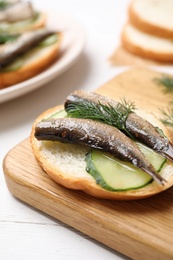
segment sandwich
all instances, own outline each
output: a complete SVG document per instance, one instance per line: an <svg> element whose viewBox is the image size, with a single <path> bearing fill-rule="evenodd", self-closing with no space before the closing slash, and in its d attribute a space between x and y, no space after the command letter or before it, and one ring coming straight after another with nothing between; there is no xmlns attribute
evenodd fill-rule
<svg viewBox="0 0 173 260"><path fill-rule="evenodd" d="M58 57L60 51L62 36L61 32L52 31L46 28L40 28L32 31L29 31L22 34L16 34L12 36L8 35L4 36L4 43L0 47L0 89L11 86L24 81L32 77L37 75L53 63Z"/></svg>
<svg viewBox="0 0 173 260"><path fill-rule="evenodd" d="M116 200L134 200L149 197L165 190L173 185L173 147L170 134L158 119L146 112L142 111L136 112L134 103L126 100L116 101L93 92L76 91L68 96L63 106L58 106L51 108L44 112L37 118L33 124L30 139L31 144L34 155L40 166L55 182L69 189L76 190L80 190L97 198Z"/></svg>
<svg viewBox="0 0 173 260"><path fill-rule="evenodd" d="M12 34L25 32L29 30L33 30L42 27L44 27L46 22L46 17L45 13L37 11L33 6L31 2L27 1L13 0L0 0L0 34L7 33Z"/></svg>

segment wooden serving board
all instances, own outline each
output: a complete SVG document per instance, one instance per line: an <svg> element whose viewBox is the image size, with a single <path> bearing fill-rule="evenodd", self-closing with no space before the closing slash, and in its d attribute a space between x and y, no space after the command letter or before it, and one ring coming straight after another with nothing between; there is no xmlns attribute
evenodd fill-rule
<svg viewBox="0 0 173 260"><path fill-rule="evenodd" d="M160 260L173 259L173 187L166 191L151 198L135 201L123 202L125 201L109 201L96 199L79 191L72 191L62 187L55 183L38 165L35 159L30 146L29 137L11 150L5 157L3 167L7 185L11 193L19 199L57 219L71 226L110 247L134 259L155 259ZM98 92L116 99L124 97L134 101L137 107L153 111L158 114L159 112L158 107L167 107L168 103L172 100L172 94L164 94L163 87L159 86L155 83L154 78L160 77L160 73L140 68L136 68L123 73L104 85L98 89Z"/></svg>

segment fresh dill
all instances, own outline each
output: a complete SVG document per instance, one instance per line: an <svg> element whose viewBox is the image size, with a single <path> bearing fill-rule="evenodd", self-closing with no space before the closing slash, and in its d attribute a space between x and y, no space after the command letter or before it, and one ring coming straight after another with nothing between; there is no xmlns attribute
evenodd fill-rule
<svg viewBox="0 0 173 260"><path fill-rule="evenodd" d="M128 115L136 109L134 103L132 102L127 101L124 99L115 106L114 106L110 104L103 104L100 102L96 103L85 100L80 101L76 103L74 102L69 103L66 107L66 111L69 117L71 117L97 120L109 125L113 126L124 132L133 139L134 139L126 128L126 122Z"/></svg>
<svg viewBox="0 0 173 260"><path fill-rule="evenodd" d="M171 101L167 104L171 107L169 107L166 109L159 109L162 115L162 117L160 119L161 122L166 125L169 126L173 127L173 101ZM166 74L162 74L164 75L160 78L155 78L155 83L156 81L159 85L160 84L165 87L165 92L168 93L172 92L173 94L173 77L170 76Z"/></svg>
<svg viewBox="0 0 173 260"><path fill-rule="evenodd" d="M5 1L1 0L0 3L0 10L3 10L7 8L9 4L7 1Z"/></svg>
<svg viewBox="0 0 173 260"><path fill-rule="evenodd" d="M163 124L168 126L173 127L173 108L168 108L166 109L160 109L160 110L162 114L162 118L161 116L160 120Z"/></svg>
<svg viewBox="0 0 173 260"><path fill-rule="evenodd" d="M3 33L4 34L0 34L0 44L2 44L6 43L10 41L13 41L17 39L19 35L11 35Z"/></svg>
<svg viewBox="0 0 173 260"><path fill-rule="evenodd" d="M162 78L156 78L155 81L156 82L159 84L163 85L165 88L165 92L173 92L173 77L169 76L165 74L163 74Z"/></svg>

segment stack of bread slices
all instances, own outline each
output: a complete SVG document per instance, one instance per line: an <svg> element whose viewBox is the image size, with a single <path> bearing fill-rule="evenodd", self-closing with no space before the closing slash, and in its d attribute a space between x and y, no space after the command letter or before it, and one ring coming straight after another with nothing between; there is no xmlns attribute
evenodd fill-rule
<svg viewBox="0 0 173 260"><path fill-rule="evenodd" d="M121 36L121 46L116 52L113 57L115 62L118 61L123 64L133 65L145 63L148 64L161 64L161 65L173 63L173 0L131 0L128 10L128 21L123 28Z"/></svg>

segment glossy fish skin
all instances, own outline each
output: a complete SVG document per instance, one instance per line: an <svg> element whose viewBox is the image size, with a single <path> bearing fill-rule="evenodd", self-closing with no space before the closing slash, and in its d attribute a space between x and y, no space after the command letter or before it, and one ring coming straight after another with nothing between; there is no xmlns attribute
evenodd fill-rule
<svg viewBox="0 0 173 260"><path fill-rule="evenodd" d="M70 118L58 118L54 119L45 120L37 124L35 128L35 136L37 140L48 140L79 144L90 147L98 149L108 153L112 155L118 159L129 162L141 169L153 177L157 181L162 184L166 181L155 171L153 167L146 159L133 140L129 138L116 128L102 123L100 122L88 119Z"/></svg>
<svg viewBox="0 0 173 260"><path fill-rule="evenodd" d="M4 46L0 48L0 69L8 65L12 62L20 55L26 52L37 45L38 44L46 38L51 35L55 33L46 29L39 29L29 32L27 32L23 34L14 41L6 44L4 44Z"/></svg>
<svg viewBox="0 0 173 260"><path fill-rule="evenodd" d="M135 139L151 148L166 157L170 160L173 161L173 146L169 141L168 139L161 135L153 125L133 112L128 115L126 122L126 128L129 132ZM94 103L98 103L98 101L103 104L109 104L116 107L118 103L112 99L103 96L93 92L76 91L68 96L66 101L64 105L65 109L70 103L78 103L79 101L86 100Z"/></svg>
<svg viewBox="0 0 173 260"><path fill-rule="evenodd" d="M0 22L8 22L10 23L19 21L31 18L34 14L34 11L30 2L17 2L15 3L9 3L9 6L6 6L8 7L1 11L0 12Z"/></svg>

